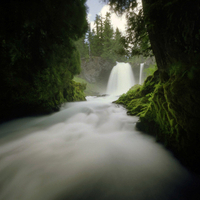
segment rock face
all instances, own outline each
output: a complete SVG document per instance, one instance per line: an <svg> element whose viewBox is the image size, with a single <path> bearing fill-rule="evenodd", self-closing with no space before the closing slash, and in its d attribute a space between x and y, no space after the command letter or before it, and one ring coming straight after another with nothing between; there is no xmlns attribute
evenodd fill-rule
<svg viewBox="0 0 200 200"><path fill-rule="evenodd" d="M114 63L110 61L102 59L104 58L98 57L92 57L89 59L81 59L81 68L82 70L79 76L82 78L83 78L89 82L90 83L95 83L101 81L107 81L107 80L109 76L110 72L115 64L116 63Z"/></svg>

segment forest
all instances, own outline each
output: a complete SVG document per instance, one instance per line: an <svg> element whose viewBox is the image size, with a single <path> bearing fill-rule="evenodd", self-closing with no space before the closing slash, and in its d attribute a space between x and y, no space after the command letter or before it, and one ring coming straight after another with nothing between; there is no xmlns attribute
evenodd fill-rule
<svg viewBox="0 0 200 200"><path fill-rule="evenodd" d="M116 60L121 61L125 61L129 60L127 59L128 52L123 43L124 38L122 34L117 27L115 31L111 23L111 13L107 11L105 18L100 15L96 15L95 22L94 20L95 27L91 29L93 30L88 29L87 33L80 39L76 42L77 48L80 52L81 58L100 57L111 62L114 66Z"/></svg>

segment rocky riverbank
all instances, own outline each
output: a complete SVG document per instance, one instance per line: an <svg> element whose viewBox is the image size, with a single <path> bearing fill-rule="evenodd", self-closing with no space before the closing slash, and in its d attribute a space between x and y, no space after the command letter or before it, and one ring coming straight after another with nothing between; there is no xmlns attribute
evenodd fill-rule
<svg viewBox="0 0 200 200"><path fill-rule="evenodd" d="M199 104L200 100L199 82L197 73L191 78L188 73L176 74L172 75L168 80L161 82L159 77L159 73L157 70L153 76L148 77L142 86L136 85L130 89L127 93L122 95L115 103L121 104L125 105L128 110L128 114L132 115L136 115L140 117L140 121L137 123L137 127L141 130L145 131L156 136L157 141L164 143L167 148L171 149L174 153L181 161L183 163L195 171L199 171L200 162L200 148L199 144L200 138L199 132L200 110Z"/></svg>

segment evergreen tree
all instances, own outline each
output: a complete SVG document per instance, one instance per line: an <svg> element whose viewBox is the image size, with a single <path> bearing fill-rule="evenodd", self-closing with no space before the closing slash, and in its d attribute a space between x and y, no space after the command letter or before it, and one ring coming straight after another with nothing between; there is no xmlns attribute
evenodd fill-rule
<svg viewBox="0 0 200 200"><path fill-rule="evenodd" d="M120 61L125 61L126 59L127 54L127 50L124 42L124 37L122 37L122 35L118 28L117 27L114 35L114 42L113 47L115 58L115 60Z"/></svg>
<svg viewBox="0 0 200 200"><path fill-rule="evenodd" d="M200 17L198 14L200 10L200 3L198 0L194 0L192 3L188 0L178 0L174 1L162 0L142 0L143 10L137 15L130 12L137 6L136 0L122 1L124 0L109 0L110 4L116 12L121 13L125 11L129 11L129 18L130 32L132 28L132 37L129 41L134 41L135 47L136 52L137 50L137 44L139 45L148 51L150 50L149 41L157 62L160 74L164 79L169 78L170 66L179 63L184 66L184 70L189 70L191 64L196 70L198 68L200 47L200 38L199 25ZM133 38L135 34L137 36Z"/></svg>
<svg viewBox="0 0 200 200"><path fill-rule="evenodd" d="M80 54L81 59L82 58L88 58L89 56L89 45L87 41L85 40L87 40L86 35L86 33L84 36L77 41L75 42L77 43L75 43L78 50Z"/></svg>
<svg viewBox="0 0 200 200"><path fill-rule="evenodd" d="M114 51L113 50L113 33L114 33L113 29L111 25L111 15L108 11L106 14L105 22L104 20L103 35L102 33L103 37L103 48L102 57L104 58L111 59L113 55Z"/></svg>
<svg viewBox="0 0 200 200"><path fill-rule="evenodd" d="M118 28L117 28L115 33L111 23L111 13L107 12L106 15L105 20L102 16L98 15L97 14L95 21L95 28L91 31L89 30L87 34L87 38L88 44L86 44L87 42L85 41L84 43L83 39L79 41L78 48L81 54L81 56L85 57L88 56L83 53L87 51L85 47L82 46L84 45L88 46L90 54L90 56L97 56L111 61L112 62L116 62L116 60L120 61L124 61L127 60L125 55L127 55L127 47L125 44L125 40Z"/></svg>
<svg viewBox="0 0 200 200"><path fill-rule="evenodd" d="M103 32L102 34L103 28L102 17L100 15L96 15L95 22L94 20L95 27L96 28L92 30L93 34L93 55L96 56L100 56L102 54L103 50Z"/></svg>

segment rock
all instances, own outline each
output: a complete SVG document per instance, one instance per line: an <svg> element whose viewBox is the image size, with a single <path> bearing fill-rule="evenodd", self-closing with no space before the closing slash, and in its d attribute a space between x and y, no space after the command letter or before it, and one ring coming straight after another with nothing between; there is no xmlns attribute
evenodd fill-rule
<svg viewBox="0 0 200 200"><path fill-rule="evenodd" d="M95 83L102 80L103 78L103 80L107 78L108 79L110 72L115 64L116 63L111 62L100 57L92 57L89 59L85 59L85 58L81 60L81 68L82 70L79 76L84 79L91 83Z"/></svg>

